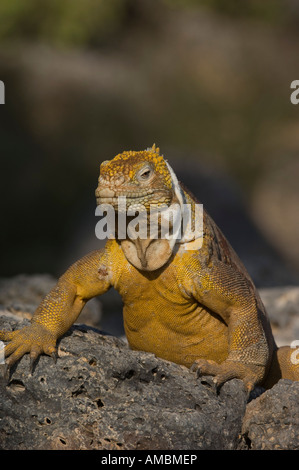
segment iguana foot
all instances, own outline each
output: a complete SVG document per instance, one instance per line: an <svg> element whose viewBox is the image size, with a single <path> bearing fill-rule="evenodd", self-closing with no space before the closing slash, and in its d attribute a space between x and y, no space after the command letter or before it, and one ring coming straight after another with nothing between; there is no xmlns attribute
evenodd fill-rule
<svg viewBox="0 0 299 470"><path fill-rule="evenodd" d="M250 365L246 365L239 362L227 360L220 364L219 364L212 360L197 359L191 367L191 371L196 372L198 377L205 375L215 376L213 380L215 384L217 392L225 382L231 379L236 378L241 379L244 383L245 387L248 392L251 392L257 383L260 382L263 375L264 368L262 366Z"/></svg>
<svg viewBox="0 0 299 470"><path fill-rule="evenodd" d="M5 347L6 367L6 377L9 376L10 369L25 353L30 353L30 371L32 372L33 367L36 360L42 353L52 356L56 361L56 337L48 330L43 326L37 323L32 323L32 324L20 330L10 332L6 331L0 331L0 340L9 342Z"/></svg>

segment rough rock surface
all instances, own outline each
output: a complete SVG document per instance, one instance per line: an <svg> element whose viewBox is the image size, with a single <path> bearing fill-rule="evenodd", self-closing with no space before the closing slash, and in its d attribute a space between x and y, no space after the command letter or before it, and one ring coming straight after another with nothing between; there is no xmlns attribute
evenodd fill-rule
<svg viewBox="0 0 299 470"><path fill-rule="evenodd" d="M217 396L209 378L198 379L187 369L144 352L131 351L125 342L86 325L76 325L59 342L59 358L56 364L47 356L41 356L36 365L33 375L29 375L29 359L27 355L14 367L8 384L1 377L5 366L0 364L0 449L151 449L155 450L226 449L299 449L299 382L281 381L269 390L247 403L242 383L236 379L225 384ZM53 278L38 276L18 276L12 279L0 280L0 329L11 329L27 323L40 298L52 287ZM298 287L263 290L262 297L268 309L271 319L282 338L286 330L293 340L298 318L297 298Z"/></svg>
<svg viewBox="0 0 299 470"><path fill-rule="evenodd" d="M59 347L59 358L56 365L50 357L44 356L40 358L32 375L28 372L29 360L26 355L14 369L8 384L2 382L0 386L0 449L122 449L234 449L239 445L241 426L246 404L245 392L241 381L234 380L224 385L218 396L208 382L199 380L186 368L157 358L151 354L129 350L127 345L117 338L105 335L85 326L75 326L61 341ZM0 317L0 328L19 324L10 318Z"/></svg>
<svg viewBox="0 0 299 470"><path fill-rule="evenodd" d="M255 450L299 450L299 383L286 380L281 380L272 389L263 394L258 398L247 405L246 411L243 423L243 436L248 447Z"/></svg>

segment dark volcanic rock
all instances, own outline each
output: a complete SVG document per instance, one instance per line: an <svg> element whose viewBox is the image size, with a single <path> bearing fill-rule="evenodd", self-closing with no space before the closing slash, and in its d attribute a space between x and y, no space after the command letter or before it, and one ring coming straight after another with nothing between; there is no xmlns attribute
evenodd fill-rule
<svg viewBox="0 0 299 470"><path fill-rule="evenodd" d="M258 398L247 405L246 413L244 418L243 427L243 435L248 447L255 450L299 450L299 382L293 382L289 380L280 380L273 388L267 391Z"/></svg>
<svg viewBox="0 0 299 470"><path fill-rule="evenodd" d="M299 382L282 380L271 389L263 393L257 388L248 405L242 382L234 379L225 384L217 396L209 378L199 379L185 367L157 358L152 354L130 350L127 344L118 338L104 334L90 326L76 325L59 341L59 358L56 364L48 356L41 356L36 364L33 375L29 375L29 356L25 356L13 369L8 384L1 377L5 365L0 365L0 449L91 449L124 450L139 449L168 450L230 449L299 449ZM19 276L11 280L0 280L0 302L3 308L3 317L0 309L0 329L13 329L29 323L30 317L41 297L54 281L44 276ZM287 302L289 315L280 331L285 335L289 324L294 331L297 319L295 308L298 289L273 290L263 297L271 303L270 312L279 319L282 314L282 301Z"/></svg>
<svg viewBox="0 0 299 470"><path fill-rule="evenodd" d="M8 385L1 381L0 388L0 449L157 449L162 450L205 449L233 449L239 446L242 421L245 412L246 398L242 382L236 379L224 384L218 396L206 380L199 380L187 368L157 358L152 354L130 350L127 345L117 338L105 335L89 327L77 325L59 342L59 358L56 365L50 357L41 356L37 363L33 374L29 375L29 359L26 355L13 370ZM0 329L15 327L20 324L10 318L0 317Z"/></svg>

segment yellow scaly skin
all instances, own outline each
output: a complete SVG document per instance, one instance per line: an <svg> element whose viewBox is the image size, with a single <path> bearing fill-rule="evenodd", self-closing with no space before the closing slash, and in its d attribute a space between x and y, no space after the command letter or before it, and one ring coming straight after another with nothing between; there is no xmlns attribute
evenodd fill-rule
<svg viewBox="0 0 299 470"><path fill-rule="evenodd" d="M26 353L30 353L32 364L41 353L56 356L56 342L76 320L86 302L93 297L103 294L112 286L121 294L124 305L124 325L127 338L132 349L147 351L165 359L193 368L203 375L212 375L217 386L232 378L241 378L249 392L257 383L269 388L282 377L299 381L299 366L293 365L289 357L293 351L289 347L277 348L274 341L266 312L252 281L238 257L209 215L204 210L204 224L203 243L200 249L191 241L176 244L171 249L166 241L109 239L104 249L94 251L75 263L62 275L57 284L39 305L29 326L13 332L0 331L0 339L9 342L5 349L6 359L8 369ZM149 210L150 205L157 207L175 202L181 197L193 206L197 202L193 196L177 182L175 176L159 151L154 148L138 152L125 152L116 156L112 161L102 162L98 187L96 191L97 202L115 205L117 196L127 196L128 206L142 204Z"/></svg>

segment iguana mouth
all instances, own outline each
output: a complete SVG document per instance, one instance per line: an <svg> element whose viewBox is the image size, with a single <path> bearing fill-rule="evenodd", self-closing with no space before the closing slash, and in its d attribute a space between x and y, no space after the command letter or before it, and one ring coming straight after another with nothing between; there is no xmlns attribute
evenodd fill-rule
<svg viewBox="0 0 299 470"><path fill-rule="evenodd" d="M136 203L143 204L144 204L148 203L151 196L151 194L146 193L148 194L142 195L132 195L128 196L120 195L116 197L97 197L96 200L98 205L110 204L114 207L125 204L127 208L131 205L136 205Z"/></svg>
<svg viewBox="0 0 299 470"><path fill-rule="evenodd" d="M132 205L136 205L138 204L148 206L148 204L155 206L160 206L162 200L164 205L169 205L171 198L167 194L165 197L161 197L161 195L164 191L160 189L159 190L137 194L139 193L120 193L116 195L110 196L100 196L100 191L98 188L96 191L96 199L97 205L106 204L110 204L114 207L116 207L120 204L124 204L125 202L127 208ZM159 197L156 196L157 191L159 192Z"/></svg>
<svg viewBox="0 0 299 470"><path fill-rule="evenodd" d="M110 197L98 197L97 199L102 202L107 203L108 201L111 202L118 202L121 197L123 200L127 200L146 199L150 197L153 193L145 193L147 194L139 195L132 195L120 194L116 196Z"/></svg>

